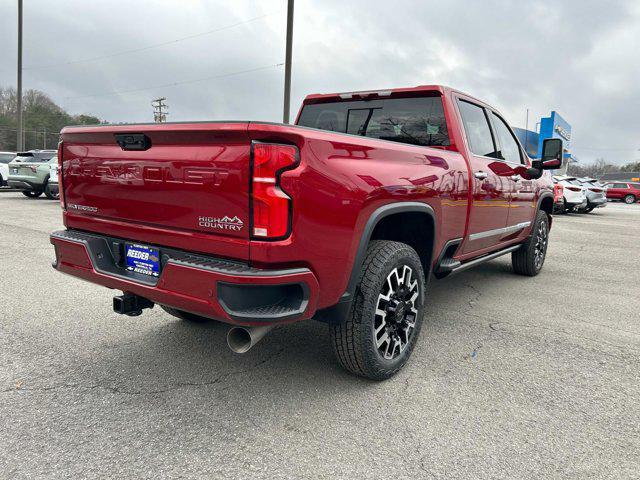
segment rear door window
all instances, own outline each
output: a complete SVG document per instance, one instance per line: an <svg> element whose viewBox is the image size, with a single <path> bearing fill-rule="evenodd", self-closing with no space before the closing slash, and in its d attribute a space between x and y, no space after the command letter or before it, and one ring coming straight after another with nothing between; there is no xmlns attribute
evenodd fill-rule
<svg viewBox="0 0 640 480"><path fill-rule="evenodd" d="M441 96L434 97L397 98L321 103L304 105L297 125L313 128L423 146L446 146L450 144Z"/></svg>
<svg viewBox="0 0 640 480"><path fill-rule="evenodd" d="M494 158L498 158L488 119L485 112L484 108L466 101L460 99L459 106L465 131L470 150L476 155Z"/></svg>

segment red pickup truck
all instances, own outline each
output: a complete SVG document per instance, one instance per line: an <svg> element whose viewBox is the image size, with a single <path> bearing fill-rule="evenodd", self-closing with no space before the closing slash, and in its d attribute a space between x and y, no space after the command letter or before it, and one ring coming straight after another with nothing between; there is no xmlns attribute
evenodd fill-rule
<svg viewBox="0 0 640 480"><path fill-rule="evenodd" d="M56 270L123 292L113 300L116 312L135 316L156 304L177 317L193 321L213 319L232 324L227 343L237 352L245 352L275 325L314 318L329 324L336 357L348 371L373 379L386 379L398 371L410 357L423 321L427 282L433 277L438 279L511 252L515 273L534 276L543 268L553 207L553 185L543 171L560 166L563 144L558 140L545 141L542 160L530 160L500 113L487 104L461 92L440 86L307 96L294 126L264 122L204 122L66 127L58 150L60 194L66 230L52 233Z"/></svg>

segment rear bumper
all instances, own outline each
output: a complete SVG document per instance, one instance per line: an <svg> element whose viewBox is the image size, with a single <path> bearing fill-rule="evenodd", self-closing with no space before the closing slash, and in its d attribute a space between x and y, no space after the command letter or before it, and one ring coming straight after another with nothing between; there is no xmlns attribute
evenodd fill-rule
<svg viewBox="0 0 640 480"><path fill-rule="evenodd" d="M565 199L565 204L567 207L571 207L575 208L580 209L586 208L588 205L587 199L585 198L583 199L572 199L571 201L567 199Z"/></svg>
<svg viewBox="0 0 640 480"><path fill-rule="evenodd" d="M53 232L50 239L55 249L56 259L53 265L57 270L106 287L136 294L156 303L169 306L232 324L245 325L259 325L294 322L311 318L315 314L319 290L317 279L309 269L299 268L284 270L262 270L237 262L160 247L162 268L159 278L151 277L127 271L121 264L123 259L119 252L123 247L125 240L71 230Z"/></svg>
<svg viewBox="0 0 640 480"><path fill-rule="evenodd" d="M599 198L588 198L588 206L591 207L602 207L606 206L607 202L607 198L605 197L601 197Z"/></svg>
<svg viewBox="0 0 640 480"><path fill-rule="evenodd" d="M42 185L29 181L13 179L10 178L7 182L10 187L20 190L42 190Z"/></svg>

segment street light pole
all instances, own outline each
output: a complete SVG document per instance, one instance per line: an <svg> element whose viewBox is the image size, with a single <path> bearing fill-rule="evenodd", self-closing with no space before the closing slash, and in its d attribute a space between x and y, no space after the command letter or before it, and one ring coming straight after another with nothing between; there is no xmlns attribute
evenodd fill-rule
<svg viewBox="0 0 640 480"><path fill-rule="evenodd" d="M17 72L17 150L20 151L24 150L23 125L22 98L22 40L23 18L23 0L18 0L18 49Z"/></svg>
<svg viewBox="0 0 640 480"><path fill-rule="evenodd" d="M294 9L294 0L288 0L287 17L286 47L285 66L284 102L283 117L283 123L289 123L290 113L290 100L291 78L292 50L293 23Z"/></svg>

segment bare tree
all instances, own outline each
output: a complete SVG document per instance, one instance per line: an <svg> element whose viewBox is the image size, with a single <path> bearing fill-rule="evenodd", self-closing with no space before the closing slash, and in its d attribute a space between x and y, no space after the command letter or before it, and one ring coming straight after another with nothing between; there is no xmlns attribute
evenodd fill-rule
<svg viewBox="0 0 640 480"><path fill-rule="evenodd" d="M588 177L599 178L606 173L618 172L622 170L619 165L615 165L608 162L603 158L598 158L593 163L584 165L573 163L569 165L568 174L579 177Z"/></svg>

